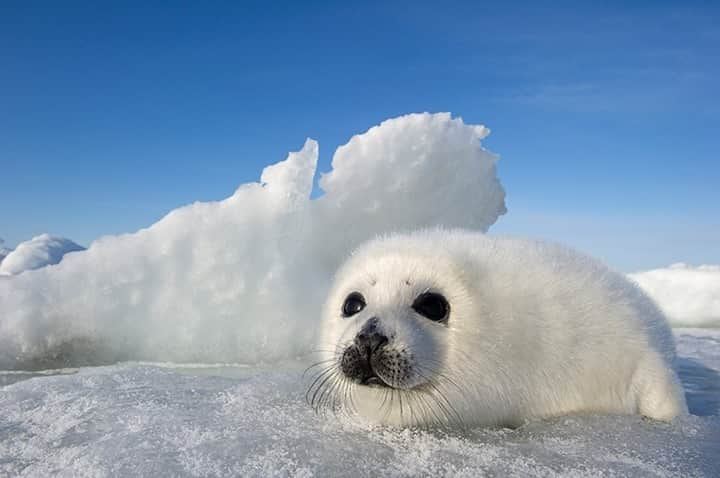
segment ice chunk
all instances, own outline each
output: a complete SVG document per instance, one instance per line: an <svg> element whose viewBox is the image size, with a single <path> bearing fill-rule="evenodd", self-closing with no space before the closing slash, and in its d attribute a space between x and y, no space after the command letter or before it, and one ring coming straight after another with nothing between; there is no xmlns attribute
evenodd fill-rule
<svg viewBox="0 0 720 478"><path fill-rule="evenodd" d="M105 363L123 359L166 360L181 362L266 362L303 354L314 345L321 303L333 270L358 243L381 233L438 225L472 227L485 230L505 211L503 190L496 176L496 157L481 147L480 140L488 133L484 127L467 125L445 113L409 115L384 122L339 148L333 159L333 168L320 182L325 195L310 200L318 152L317 142L308 140L302 150L263 171L260 183L243 184L232 196L219 202L197 203L176 209L150 227L132 234L100 238L86 252L70 254L56 267L40 269L0 280L0 368L52 367L60 363Z"/></svg>
<svg viewBox="0 0 720 478"><path fill-rule="evenodd" d="M639 284L647 294L653 298L667 316L671 324L676 327L720 327L720 266L714 265L703 265L695 267L681 263L664 268L630 274L630 278Z"/></svg>
<svg viewBox="0 0 720 478"><path fill-rule="evenodd" d="M27 241L20 243L14 250L0 249L0 256L5 256L0 258L0 275L14 275L29 270L34 270L49 265L53 265L59 263L65 254L72 252L85 250L85 248L68 239L47 234L41 234Z"/></svg>

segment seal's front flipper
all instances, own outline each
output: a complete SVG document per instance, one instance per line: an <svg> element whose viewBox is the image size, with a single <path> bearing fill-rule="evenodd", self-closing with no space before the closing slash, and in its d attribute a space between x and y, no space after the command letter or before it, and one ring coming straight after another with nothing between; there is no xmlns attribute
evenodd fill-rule
<svg viewBox="0 0 720 478"><path fill-rule="evenodd" d="M642 359L634 375L632 385L636 394L638 412L646 417L663 421L669 421L679 415L686 415L688 411L683 389L675 372L660 357L653 356Z"/></svg>

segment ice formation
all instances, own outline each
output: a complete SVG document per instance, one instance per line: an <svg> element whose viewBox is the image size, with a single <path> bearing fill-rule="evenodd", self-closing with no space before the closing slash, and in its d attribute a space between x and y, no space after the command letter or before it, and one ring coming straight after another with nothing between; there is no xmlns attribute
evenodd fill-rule
<svg viewBox="0 0 720 478"><path fill-rule="evenodd" d="M313 346L319 310L330 277L339 262L360 242L381 233L435 225L460 226L485 230L505 211L504 192L496 176L496 157L481 147L480 140L488 134L486 127L467 125L447 114L412 114L389 120L350 140L334 154L331 171L321 177L322 197L310 200L318 152L317 142L308 139L302 150L263 170L260 183L243 184L231 197L218 202L196 203L173 211L153 225L136 233L98 239L85 252L70 254L58 265L0 279L0 368L42 368L61 364L102 363L131 359L188 362L266 362L303 354Z"/></svg>
<svg viewBox="0 0 720 478"><path fill-rule="evenodd" d="M714 265L703 265L695 267L681 263L664 268L630 274L630 278L638 283L656 302L667 316L671 324L676 327L720 327L720 266Z"/></svg>
<svg viewBox="0 0 720 478"><path fill-rule="evenodd" d="M65 254L72 252L81 251L85 249L81 246L68 239L47 234L41 234L27 241L20 243L14 250L0 249L0 256L5 255L0 258L0 275L15 275L25 271L37 269L49 265L53 265L59 263Z"/></svg>

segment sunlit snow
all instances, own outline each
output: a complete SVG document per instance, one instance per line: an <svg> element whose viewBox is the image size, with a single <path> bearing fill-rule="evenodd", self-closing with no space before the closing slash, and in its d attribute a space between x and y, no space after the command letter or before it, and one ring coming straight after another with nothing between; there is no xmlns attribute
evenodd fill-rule
<svg viewBox="0 0 720 478"><path fill-rule="evenodd" d="M669 267L631 274L628 276L635 281L655 300L666 315L673 326L700 327L720 327L720 266L714 265L703 265L695 267L681 263Z"/></svg>
<svg viewBox="0 0 720 478"><path fill-rule="evenodd" d="M5 276L18 274L22 272L39 268L59 263L65 254L72 252L85 250L83 247L68 239L47 234L41 234L27 241L21 243L13 250L0 248L0 274Z"/></svg>
<svg viewBox="0 0 720 478"><path fill-rule="evenodd" d="M496 157L481 147L480 140L489 133L485 127L468 125L448 114L415 114L389 120L352 139L335 151L331 171L321 177L322 198L310 199L318 152L317 142L308 140L302 150L263 170L260 182L241 185L231 197L219 202L197 203L174 210L150 227L132 234L98 239L85 252L70 254L57 266L30 271L0 282L0 368L50 367L70 363L109 363L119 360L168 360L180 362L264 362L298 356L312 347L321 303L335 268L358 243L381 233L441 224L486 230L505 211L504 192L496 176Z"/></svg>

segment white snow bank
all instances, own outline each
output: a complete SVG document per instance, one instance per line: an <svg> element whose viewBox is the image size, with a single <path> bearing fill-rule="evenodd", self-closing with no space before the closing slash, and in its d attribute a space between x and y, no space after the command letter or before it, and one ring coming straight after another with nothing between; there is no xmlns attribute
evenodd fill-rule
<svg viewBox="0 0 720 478"><path fill-rule="evenodd" d="M676 327L720 327L720 266L712 265L691 266L681 263L664 268L630 274L630 278L638 283L656 302L667 316L671 324Z"/></svg>
<svg viewBox="0 0 720 478"><path fill-rule="evenodd" d="M86 249L68 239L47 234L42 234L27 241L21 243L12 251L8 251L4 258L0 257L0 275L15 275L25 271L37 269L45 266L59 263L65 254ZM4 252L0 250L0 256Z"/></svg>
<svg viewBox="0 0 720 478"><path fill-rule="evenodd" d="M214 369L179 369L126 365L80 369L75 375L39 376L0 388L0 476L223 476L262 477L287 476L377 476L400 477L426 476L481 477L715 477L720 466L720 420L717 415L720 336L681 336L678 350L686 365L681 371L693 413L704 415L683 417L670 423L659 423L636 416L572 416L528 424L518 429L478 429L449 433L375 427L343 417L315 415L305 401L301 367L283 363L271 367L226 367ZM685 355L684 345L708 355L703 359ZM684 374L692 375L688 384Z"/></svg>
<svg viewBox="0 0 720 478"><path fill-rule="evenodd" d="M482 148L479 141L489 133L485 127L468 125L446 114L413 114L383 122L338 149L332 161L333 169L320 179L325 195L310 201L318 149L316 141L308 140L302 150L263 171L260 183L243 184L231 197L219 202L197 203L174 210L151 227L129 235L101 238L85 252L68 255L57 267L39 269L0 281L0 368L48 367L58 363L99 363L125 359L189 362L260 362L295 356L307 352L314 340L320 307L331 275L340 261L360 242L383 232L438 225L461 226L486 230L505 211L504 192L496 176L496 157Z"/></svg>

